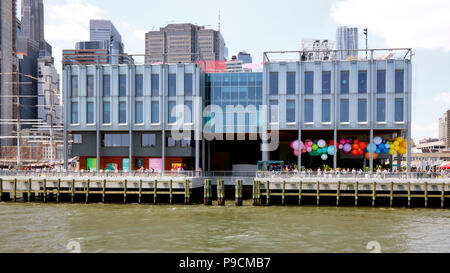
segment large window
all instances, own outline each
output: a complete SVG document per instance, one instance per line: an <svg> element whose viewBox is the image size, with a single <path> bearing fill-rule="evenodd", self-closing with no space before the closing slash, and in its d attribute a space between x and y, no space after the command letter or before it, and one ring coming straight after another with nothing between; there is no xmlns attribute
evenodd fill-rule
<svg viewBox="0 0 450 273"><path fill-rule="evenodd" d="M86 123L89 124L93 124L94 122L94 103L92 102L88 102L87 104Z"/></svg>
<svg viewBox="0 0 450 273"><path fill-rule="evenodd" d="M275 123L278 122L278 101L274 100L270 101L270 121L271 123Z"/></svg>
<svg viewBox="0 0 450 273"><path fill-rule="evenodd" d="M126 95L126 75L120 75L119 78L119 96L121 97L125 97Z"/></svg>
<svg viewBox="0 0 450 273"><path fill-rule="evenodd" d="M288 72L287 75L287 90L286 90L288 95L296 94L295 93L296 84L295 81L295 77L296 73L294 72Z"/></svg>
<svg viewBox="0 0 450 273"><path fill-rule="evenodd" d="M76 102L72 102L71 105L71 123L73 124L77 124L78 122L78 103Z"/></svg>
<svg viewBox="0 0 450 273"><path fill-rule="evenodd" d="M322 101L322 122L330 122L331 120L331 103L329 99L325 99L323 100Z"/></svg>
<svg viewBox="0 0 450 273"><path fill-rule="evenodd" d="M349 71L341 71L340 74L340 93L343 94L348 94L349 92Z"/></svg>
<svg viewBox="0 0 450 273"><path fill-rule="evenodd" d="M119 123L123 124L127 123L127 116L126 112L127 108L126 106L126 102L119 102Z"/></svg>
<svg viewBox="0 0 450 273"><path fill-rule="evenodd" d="M73 97L78 97L78 76L72 76L71 79L72 90L71 95Z"/></svg>
<svg viewBox="0 0 450 273"><path fill-rule="evenodd" d="M358 74L358 93L367 93L367 71L359 71Z"/></svg>
<svg viewBox="0 0 450 273"><path fill-rule="evenodd" d="M174 147L176 146L176 142L174 138L172 137L167 137L166 146L169 147Z"/></svg>
<svg viewBox="0 0 450 273"><path fill-rule="evenodd" d="M193 110L192 107L192 102L188 101L187 101L186 100L185 105L189 110L189 112L186 112L185 110L184 121L186 123L192 123Z"/></svg>
<svg viewBox="0 0 450 273"><path fill-rule="evenodd" d="M135 96L138 97L143 96L143 75L136 75L135 82Z"/></svg>
<svg viewBox="0 0 450 273"><path fill-rule="evenodd" d="M313 122L313 113L314 109L313 104L313 100L305 100L304 105L305 103L304 112L304 122Z"/></svg>
<svg viewBox="0 0 450 273"><path fill-rule="evenodd" d="M108 75L104 75L103 78L103 97L110 97L110 76Z"/></svg>
<svg viewBox="0 0 450 273"><path fill-rule="evenodd" d="M276 72L270 72L269 77L269 94L272 95L277 95L278 93L278 73Z"/></svg>
<svg viewBox="0 0 450 273"><path fill-rule="evenodd" d="M159 75L156 74L152 74L151 77L151 95L154 96L159 96Z"/></svg>
<svg viewBox="0 0 450 273"><path fill-rule="evenodd" d="M169 91L168 95L171 96L176 96L176 74L169 74L168 77L168 91Z"/></svg>
<svg viewBox="0 0 450 273"><path fill-rule="evenodd" d="M395 99L395 121L398 122L404 121L404 108L403 99Z"/></svg>
<svg viewBox="0 0 450 273"><path fill-rule="evenodd" d="M340 122L349 122L349 100L347 99L341 99L340 102Z"/></svg>
<svg viewBox="0 0 450 273"><path fill-rule="evenodd" d="M305 94L313 94L314 90L314 72L305 72Z"/></svg>
<svg viewBox="0 0 450 273"><path fill-rule="evenodd" d="M94 97L94 77L92 75L88 75L87 78L87 96L90 97Z"/></svg>
<svg viewBox="0 0 450 273"><path fill-rule="evenodd" d="M184 92L185 96L191 96L193 95L192 84L192 74L185 74L184 77Z"/></svg>
<svg viewBox="0 0 450 273"><path fill-rule="evenodd" d="M156 135L154 134L144 134L144 132L141 136L141 143L142 147L156 147Z"/></svg>
<svg viewBox="0 0 450 273"><path fill-rule="evenodd" d="M403 93L404 91L404 71L402 70L396 70L395 73L395 93Z"/></svg>
<svg viewBox="0 0 450 273"><path fill-rule="evenodd" d="M367 101L365 99L362 99L358 100L358 122L367 122Z"/></svg>
<svg viewBox="0 0 450 273"><path fill-rule="evenodd" d="M151 122L152 124L156 124L159 123L159 102L156 101L151 103Z"/></svg>
<svg viewBox="0 0 450 273"><path fill-rule="evenodd" d="M323 71L322 74L322 94L330 94L331 92L331 72L329 71Z"/></svg>
<svg viewBox="0 0 450 273"><path fill-rule="evenodd" d="M136 102L135 109L135 123L140 124L144 123L143 122L143 102Z"/></svg>
<svg viewBox="0 0 450 273"><path fill-rule="evenodd" d="M168 113L167 111L168 117L168 123L176 123L176 116L175 109L176 103L174 102L169 102L168 105ZM172 113L173 112L175 113Z"/></svg>
<svg viewBox="0 0 450 273"><path fill-rule="evenodd" d="M103 138L102 142L104 147L128 147L129 145L129 135L128 133L124 133L122 134L103 134Z"/></svg>
<svg viewBox="0 0 450 273"><path fill-rule="evenodd" d="M385 99L377 99L376 103L377 107L376 105L377 112L376 117L377 118L376 120L377 122L381 122L385 121Z"/></svg>
<svg viewBox="0 0 450 273"><path fill-rule="evenodd" d="M103 123L106 124L110 124L111 122L111 118L110 103L108 102L103 102Z"/></svg>
<svg viewBox="0 0 450 273"><path fill-rule="evenodd" d="M378 70L377 73L377 93L385 93L386 91L386 71L384 70Z"/></svg>
<svg viewBox="0 0 450 273"><path fill-rule="evenodd" d="M289 100L287 101L286 110L286 122L295 122L296 118L295 117L295 100Z"/></svg>

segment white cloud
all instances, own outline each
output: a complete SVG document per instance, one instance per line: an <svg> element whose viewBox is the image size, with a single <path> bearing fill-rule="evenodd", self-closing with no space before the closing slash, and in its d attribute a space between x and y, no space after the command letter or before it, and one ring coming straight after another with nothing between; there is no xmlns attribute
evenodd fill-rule
<svg viewBox="0 0 450 273"><path fill-rule="evenodd" d="M406 47L430 49L441 49L446 51L450 51L450 22L449 18L450 12L450 1L446 0L429 0L425 1L421 0L380 0L376 1L370 0L343 0L332 6L332 17L338 24L345 25L351 25L369 28L369 34L374 34L385 40L388 47Z"/></svg>
<svg viewBox="0 0 450 273"><path fill-rule="evenodd" d="M90 19L101 19L105 11L99 7L91 4L87 3L87 1L77 0L66 0L63 4L59 5L46 5L46 20L57 22L67 22L75 24L79 24L83 25L88 24Z"/></svg>
<svg viewBox="0 0 450 273"><path fill-rule="evenodd" d="M440 94L432 100L435 102L441 104L445 107L449 107L450 105L450 92L445 92Z"/></svg>

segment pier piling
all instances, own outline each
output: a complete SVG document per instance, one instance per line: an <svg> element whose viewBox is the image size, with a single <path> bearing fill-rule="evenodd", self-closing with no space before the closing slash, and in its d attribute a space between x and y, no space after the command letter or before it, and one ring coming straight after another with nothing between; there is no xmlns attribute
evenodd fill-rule
<svg viewBox="0 0 450 273"><path fill-rule="evenodd" d="M75 179L72 180L71 196L71 202L74 203L75 199L74 201L75 193Z"/></svg>
<svg viewBox="0 0 450 273"><path fill-rule="evenodd" d="M340 192L340 183L342 182L338 181L337 183L337 187L336 202L336 206L339 206Z"/></svg>
<svg viewBox="0 0 450 273"><path fill-rule="evenodd" d="M373 184L372 187L372 207L375 207L376 203L376 182L371 183Z"/></svg>
<svg viewBox="0 0 450 273"><path fill-rule="evenodd" d="M58 204L60 201L60 193L61 179L58 179L57 186L57 196L56 200Z"/></svg>
<svg viewBox="0 0 450 273"><path fill-rule="evenodd" d="M302 202L301 203L302 199L302 181L299 181L299 190L298 201L298 205L301 206Z"/></svg>
<svg viewBox="0 0 450 273"><path fill-rule="evenodd" d="M123 203L126 204L127 200L126 202L127 198L127 179L125 179L124 182L124 187L123 194L124 198L123 199Z"/></svg>
<svg viewBox="0 0 450 273"><path fill-rule="evenodd" d="M30 202L31 202L31 198L32 186L32 180L30 177L28 180L27 190L28 188L27 197L27 201Z"/></svg>
<svg viewBox="0 0 450 273"><path fill-rule="evenodd" d="M211 180L209 179L205 179L204 182L204 205L212 205L212 191Z"/></svg>
<svg viewBox="0 0 450 273"><path fill-rule="evenodd" d="M282 188L282 206L285 206L285 192L286 194L285 189L286 185L286 181L283 181Z"/></svg>
<svg viewBox="0 0 450 273"><path fill-rule="evenodd" d="M270 183L268 180L266 183L266 206L270 206Z"/></svg>
<svg viewBox="0 0 450 273"><path fill-rule="evenodd" d="M390 206L392 209L393 205L393 198L394 198L393 194L394 182L391 182L390 187Z"/></svg>
<svg viewBox="0 0 450 273"><path fill-rule="evenodd" d="M169 203L172 204L173 204L173 182L174 181L170 180L169 185Z"/></svg>
<svg viewBox="0 0 450 273"><path fill-rule="evenodd" d="M242 206L243 190L243 181L238 179L237 181L236 179L235 190L235 205L238 206Z"/></svg>
<svg viewBox="0 0 450 273"><path fill-rule="evenodd" d="M102 193L102 203L105 203L106 189L106 179L103 180Z"/></svg>
<svg viewBox="0 0 450 273"><path fill-rule="evenodd" d="M46 179L44 179L43 182L43 200L45 204L47 201L47 186Z"/></svg>
<svg viewBox="0 0 450 273"><path fill-rule="evenodd" d="M428 208L428 189L427 182L425 182L424 185L424 194L425 204L425 208Z"/></svg>
<svg viewBox="0 0 450 273"><path fill-rule="evenodd" d="M355 206L358 206L358 181L356 181L354 186L355 194Z"/></svg>
<svg viewBox="0 0 450 273"><path fill-rule="evenodd" d="M317 206L321 205L320 204L320 188L319 181L317 181L316 184L316 198Z"/></svg>
<svg viewBox="0 0 450 273"><path fill-rule="evenodd" d="M158 204L157 203L157 188L158 182L155 178L154 182L153 187L154 185L154 192L153 196L154 194L154 198L153 202L154 200L154 205Z"/></svg>
<svg viewBox="0 0 450 273"><path fill-rule="evenodd" d="M86 198L85 202L87 205L89 201L89 197L90 183L90 179L87 180L86 189Z"/></svg>
<svg viewBox="0 0 450 273"><path fill-rule="evenodd" d="M224 180L217 180L217 192L218 206L224 206L225 204L225 193ZM254 180L254 192L255 190L255 184L256 182ZM252 201L255 202L255 199Z"/></svg>
<svg viewBox="0 0 450 273"><path fill-rule="evenodd" d="M190 205L190 182L191 181L187 180L185 182L185 205Z"/></svg>
<svg viewBox="0 0 450 273"><path fill-rule="evenodd" d="M442 182L441 189L441 208L444 208L445 206L445 184L446 183Z"/></svg>
<svg viewBox="0 0 450 273"><path fill-rule="evenodd" d="M408 208L411 208L411 184L412 183L408 182Z"/></svg>
<svg viewBox="0 0 450 273"><path fill-rule="evenodd" d="M3 180L4 179L0 178L0 201L3 201Z"/></svg>
<svg viewBox="0 0 450 273"><path fill-rule="evenodd" d="M139 192L138 203L141 204L142 200L141 201L142 197L142 179L140 179L139 182Z"/></svg>

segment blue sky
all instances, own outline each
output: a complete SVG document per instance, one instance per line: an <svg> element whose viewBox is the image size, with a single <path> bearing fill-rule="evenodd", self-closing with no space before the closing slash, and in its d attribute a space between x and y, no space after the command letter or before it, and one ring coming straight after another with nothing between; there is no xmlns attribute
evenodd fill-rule
<svg viewBox="0 0 450 273"><path fill-rule="evenodd" d="M89 19L98 18L111 20L121 34L127 52L131 54L143 54L145 49L144 38L145 32L153 29L157 30L169 23L180 23L189 22L217 29L219 9L221 16L221 30L229 51L229 57L243 50L251 53L255 62L261 62L263 52L270 50L300 50L302 38L322 38L335 40L336 26L341 25L360 26L360 49L364 46L362 27L369 27L369 47L413 47L415 54L413 61L413 138L417 141L423 137L438 137L438 119L450 105L450 1L446 0L322 0L318 1L300 0L230 0L226 1L210 0L166 0L162 1L146 0L44 0L45 10L45 35L48 42L52 44L56 62L61 62L61 50L74 47L75 42L89 39Z"/></svg>

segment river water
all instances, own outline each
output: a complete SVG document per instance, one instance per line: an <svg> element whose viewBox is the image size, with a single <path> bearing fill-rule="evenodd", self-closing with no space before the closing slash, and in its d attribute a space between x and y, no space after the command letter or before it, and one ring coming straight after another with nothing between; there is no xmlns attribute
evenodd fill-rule
<svg viewBox="0 0 450 273"><path fill-rule="evenodd" d="M450 211L446 209L414 209L400 208L288 206L254 207L246 200L243 207L236 207L230 202L224 207L196 205L187 206L181 205L87 204L0 203L0 252L69 252L67 244L75 242L79 245L81 252L334 252L371 252L367 248L368 242L378 242L381 252L450 252Z"/></svg>

